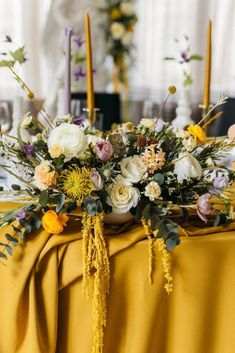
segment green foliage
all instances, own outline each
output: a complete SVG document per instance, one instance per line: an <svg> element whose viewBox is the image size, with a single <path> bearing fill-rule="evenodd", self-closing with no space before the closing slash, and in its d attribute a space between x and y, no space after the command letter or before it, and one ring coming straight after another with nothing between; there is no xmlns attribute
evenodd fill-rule
<svg viewBox="0 0 235 353"><path fill-rule="evenodd" d="M99 199L95 199L91 197L86 197L84 201L84 206L86 211L90 216L94 216L101 212L103 210L101 201Z"/></svg>

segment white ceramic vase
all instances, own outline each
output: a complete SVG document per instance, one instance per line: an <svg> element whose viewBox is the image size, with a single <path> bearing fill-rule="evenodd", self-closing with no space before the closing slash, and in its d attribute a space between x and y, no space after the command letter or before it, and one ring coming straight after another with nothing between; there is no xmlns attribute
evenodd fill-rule
<svg viewBox="0 0 235 353"><path fill-rule="evenodd" d="M183 86L182 86L180 90L180 97L176 110L176 118L172 121L172 125L176 128L182 129L186 127L188 125L194 124L194 122L191 118L192 108L191 110L190 93L190 88Z"/></svg>

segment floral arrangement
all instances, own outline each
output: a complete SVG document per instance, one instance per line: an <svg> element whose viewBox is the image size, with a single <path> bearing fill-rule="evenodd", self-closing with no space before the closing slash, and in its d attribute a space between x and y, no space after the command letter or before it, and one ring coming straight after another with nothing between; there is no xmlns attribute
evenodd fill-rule
<svg viewBox="0 0 235 353"><path fill-rule="evenodd" d="M3 261L13 254L13 248L21 241L28 241L26 235L43 227L47 233L54 235L62 233L69 221L71 212L82 211L81 217L83 242L83 291L89 296L89 279L95 267L93 300L94 328L94 352L102 352L103 340L103 330L106 324L106 304L110 274L108 252L103 234L103 225L107 214L125 215L129 212L133 219L142 223L149 240L149 277L152 281L152 259L154 238L158 242L163 264L166 282L165 289L169 294L173 287L170 266L169 252L180 243L179 232L186 232L175 218L179 211L186 222L193 210L198 217L206 223L211 216L215 225L228 222L232 217L232 207L228 194L223 191L235 180L235 173L219 161L235 146L235 141L226 139L214 139L208 143L205 131L206 126L215 120L218 114L208 120L215 108L225 103L226 98L220 97L216 103L197 125L190 126L185 130L177 129L159 119L142 119L137 126L127 123L115 126L109 131L96 130L84 116L76 118L70 115L51 118L39 104L34 94L8 63L4 62L28 96L34 102L45 122L44 126L39 119L29 113L24 116L18 128L17 137L1 132L0 155L5 161L0 167L15 177L19 181L6 193L22 203L17 208L1 213L0 227L12 226L12 232L6 232L6 241L1 243L0 259ZM168 96L175 93L175 86L170 86ZM0 194L4 195L5 191L1 189Z"/></svg>
<svg viewBox="0 0 235 353"><path fill-rule="evenodd" d="M191 61L200 61L204 58L201 55L197 54L193 54L192 55L189 41L189 37L186 35L184 35L182 40L180 40L176 38L175 41L178 46L178 52L176 57L166 57L163 59L170 61L174 61L180 64L180 65L182 69L183 76L183 80L182 82L184 87L192 85L193 81L192 75L191 74L190 65Z"/></svg>
<svg viewBox="0 0 235 353"><path fill-rule="evenodd" d="M107 54L112 57L114 65L113 77L114 91L119 93L119 81L126 89L128 85L126 59L130 57L133 47L133 35L134 27L137 21L137 16L134 9L133 0L124 1L118 0L114 1L110 0L106 0L106 5L98 10L106 15L107 19L106 24L102 26L107 44Z"/></svg>

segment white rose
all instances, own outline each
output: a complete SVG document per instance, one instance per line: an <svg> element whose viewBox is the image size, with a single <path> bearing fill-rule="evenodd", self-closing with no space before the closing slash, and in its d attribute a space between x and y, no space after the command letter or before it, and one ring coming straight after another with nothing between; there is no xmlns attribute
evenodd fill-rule
<svg viewBox="0 0 235 353"><path fill-rule="evenodd" d="M56 127L52 130L50 134L47 142L49 151L53 149L55 145L61 147L66 158L65 157L66 162L74 157L78 156L79 153L83 152L87 144L87 140L85 136L83 131L81 130L79 126L72 124L66 123L62 123L60 126Z"/></svg>
<svg viewBox="0 0 235 353"><path fill-rule="evenodd" d="M139 125L144 126L147 128L152 129L150 130L155 130L155 128L156 122L152 119L145 118L141 119L141 120Z"/></svg>
<svg viewBox="0 0 235 353"><path fill-rule="evenodd" d="M133 183L137 183L145 177L146 169L141 159L138 155L134 155L133 157L128 157L121 160L120 165L122 174L129 182Z"/></svg>
<svg viewBox="0 0 235 353"><path fill-rule="evenodd" d="M129 46L133 38L133 33L129 32L128 32L124 34L121 40L123 44L123 45L128 46Z"/></svg>
<svg viewBox="0 0 235 353"><path fill-rule="evenodd" d="M111 33L113 38L119 40L117 39L121 39L125 32L125 28L123 24L116 22L114 22L111 26Z"/></svg>
<svg viewBox="0 0 235 353"><path fill-rule="evenodd" d="M179 183L181 183L185 180L187 180L193 178L200 178L202 175L202 167L194 156L188 152L186 152L179 155L179 158L175 163L174 173L177 175L177 179Z"/></svg>
<svg viewBox="0 0 235 353"><path fill-rule="evenodd" d="M145 188L145 190L144 195L148 197L149 197L150 201L154 201L154 200L158 199L161 194L161 189L158 183L154 181L151 181Z"/></svg>
<svg viewBox="0 0 235 353"><path fill-rule="evenodd" d="M183 143L185 147L185 149L189 152L193 151L197 146L197 143L195 139L191 136L189 138L183 139Z"/></svg>
<svg viewBox="0 0 235 353"><path fill-rule="evenodd" d="M124 2L122 3L121 3L120 7L121 11L124 15L129 16L133 14L134 12L134 8L132 3L130 2Z"/></svg>
<svg viewBox="0 0 235 353"><path fill-rule="evenodd" d="M136 207L137 206L140 195L140 193L138 189L133 187L128 181L121 176L120 175L115 178L115 179L113 183L109 185L107 189L108 193L107 204L111 206L112 206L113 213L114 212L118 214L123 214L128 212L132 207Z"/></svg>
<svg viewBox="0 0 235 353"><path fill-rule="evenodd" d="M30 115L26 114L23 119L22 123L21 124L21 128L25 128L23 129L29 128L27 127L31 124L33 117Z"/></svg>

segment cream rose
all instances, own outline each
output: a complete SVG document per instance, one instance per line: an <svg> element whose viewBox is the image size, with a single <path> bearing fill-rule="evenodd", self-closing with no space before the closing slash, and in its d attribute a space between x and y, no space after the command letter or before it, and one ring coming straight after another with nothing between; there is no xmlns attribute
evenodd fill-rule
<svg viewBox="0 0 235 353"><path fill-rule="evenodd" d="M176 160L175 165L174 172L177 176L178 183L182 183L184 180L188 180L192 178L197 178L199 179L202 175L202 167L194 156L188 152L187 152L180 154L178 160Z"/></svg>
<svg viewBox="0 0 235 353"><path fill-rule="evenodd" d="M83 132L79 126L72 124L64 123L59 126L54 128L51 132L48 139L47 143L48 145L49 151L53 149L56 145L58 150L59 145L65 156L65 161L69 160L83 152L87 145L87 141L86 137Z"/></svg>
<svg viewBox="0 0 235 353"><path fill-rule="evenodd" d="M35 186L39 188L41 190L43 190L49 187L57 185L56 184L56 180L57 174L55 171L51 171L50 165L49 161L41 161L41 163L37 166L35 167L34 182Z"/></svg>
<svg viewBox="0 0 235 353"><path fill-rule="evenodd" d="M140 195L140 193L138 189L131 186L131 183L126 180L126 179L119 175L115 179L113 183L108 186L107 191L108 193L107 204L111 206L114 213L120 214L127 213L132 207L136 207L137 206Z"/></svg>
<svg viewBox="0 0 235 353"><path fill-rule="evenodd" d="M134 8L132 3L130 2L122 2L120 6L121 11L123 14L127 16L131 16L134 12Z"/></svg>
<svg viewBox="0 0 235 353"><path fill-rule="evenodd" d="M118 40L122 38L125 32L125 28L123 24L116 22L114 22L111 26L111 33L113 38Z"/></svg>
<svg viewBox="0 0 235 353"><path fill-rule="evenodd" d="M134 155L133 157L128 157L121 160L120 165L122 174L129 182L133 183L137 183L141 180L145 178L146 169L141 159L138 155Z"/></svg>
<svg viewBox="0 0 235 353"><path fill-rule="evenodd" d="M49 150L49 152L52 158L56 158L63 154L64 150L63 146L59 145L53 145Z"/></svg>
<svg viewBox="0 0 235 353"><path fill-rule="evenodd" d="M154 181L151 181L145 188L144 196L149 197L150 201L153 201L159 198L161 194L161 189L158 183Z"/></svg>

